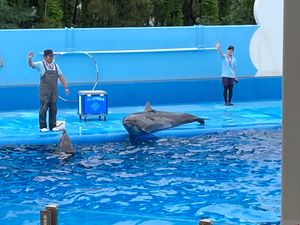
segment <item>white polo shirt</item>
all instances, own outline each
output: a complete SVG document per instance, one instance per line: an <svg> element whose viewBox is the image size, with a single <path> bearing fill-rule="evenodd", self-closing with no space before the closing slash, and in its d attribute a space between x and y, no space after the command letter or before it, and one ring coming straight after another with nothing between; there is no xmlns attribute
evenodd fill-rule
<svg viewBox="0 0 300 225"><path fill-rule="evenodd" d="M55 66L56 64L57 71L59 76L62 76L63 75L58 65L53 62L50 64L44 61L36 61L38 62L34 62L35 66L35 67L38 71L40 74L40 76L43 76L46 71L45 70L44 64L46 66L47 70L55 70Z"/></svg>
<svg viewBox="0 0 300 225"><path fill-rule="evenodd" d="M221 77L235 78L236 76L236 61L235 57L232 56L231 59L225 54L221 57L222 59L222 68Z"/></svg>

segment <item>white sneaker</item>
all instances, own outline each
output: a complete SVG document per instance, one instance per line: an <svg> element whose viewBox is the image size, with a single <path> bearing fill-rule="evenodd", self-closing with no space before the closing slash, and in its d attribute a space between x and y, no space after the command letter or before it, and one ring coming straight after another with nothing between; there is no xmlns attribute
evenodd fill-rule
<svg viewBox="0 0 300 225"><path fill-rule="evenodd" d="M46 128L42 128L41 130L40 128L40 132L47 132L49 130Z"/></svg>
<svg viewBox="0 0 300 225"><path fill-rule="evenodd" d="M56 132L61 130L60 127L56 127L52 128L52 131Z"/></svg>

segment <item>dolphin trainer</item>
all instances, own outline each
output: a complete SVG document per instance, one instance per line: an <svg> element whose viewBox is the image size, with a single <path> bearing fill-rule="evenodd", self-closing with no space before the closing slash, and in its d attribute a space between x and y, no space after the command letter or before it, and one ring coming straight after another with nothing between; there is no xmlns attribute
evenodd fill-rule
<svg viewBox="0 0 300 225"><path fill-rule="evenodd" d="M204 119L195 116L191 114L185 113L179 113L159 111L152 109L150 103L147 101L144 112L140 112L131 114L123 118L122 124L128 132L131 139L140 136L153 133L154 132L166 129L171 128L184 124L195 122L199 122L200 124L204 124Z"/></svg>

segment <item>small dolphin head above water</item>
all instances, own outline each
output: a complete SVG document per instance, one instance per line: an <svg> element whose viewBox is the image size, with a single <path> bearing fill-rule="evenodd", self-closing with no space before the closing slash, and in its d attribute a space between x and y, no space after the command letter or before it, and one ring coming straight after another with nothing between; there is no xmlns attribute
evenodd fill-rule
<svg viewBox="0 0 300 225"><path fill-rule="evenodd" d="M153 110L149 102L147 102L145 108L143 112L134 113L123 118L122 124L128 132L131 138L143 135L152 133L158 131L174 127L184 124L194 122L199 122L200 124L204 124L204 119L195 116L187 113L179 113L159 111Z"/></svg>
<svg viewBox="0 0 300 225"><path fill-rule="evenodd" d="M150 133L150 131L146 129L148 127L150 123L149 119L151 119L150 115L148 114L155 113L155 110L152 109L150 103L148 102L147 101L144 112L140 112L131 114L125 117L124 117L122 121L123 125L130 135L131 136L136 136Z"/></svg>
<svg viewBox="0 0 300 225"><path fill-rule="evenodd" d="M65 129L64 129L60 139L59 142L57 150L57 152L61 153L70 154L74 154L74 151L73 146L69 137Z"/></svg>
<svg viewBox="0 0 300 225"><path fill-rule="evenodd" d="M145 117L143 117L142 113L135 113L123 118L123 122L122 120L123 125L128 132L131 136L135 136L148 133L148 131L143 128L147 128L147 124L145 120Z"/></svg>

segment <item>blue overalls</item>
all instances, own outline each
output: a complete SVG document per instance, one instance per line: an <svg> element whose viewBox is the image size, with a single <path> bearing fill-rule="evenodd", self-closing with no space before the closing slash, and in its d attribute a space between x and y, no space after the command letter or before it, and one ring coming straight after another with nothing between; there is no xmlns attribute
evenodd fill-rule
<svg viewBox="0 0 300 225"><path fill-rule="evenodd" d="M40 129L45 128L47 128L46 119L47 113L48 108L49 110L49 129L52 130L56 125L57 106L56 104L58 95L57 88L57 84L59 75L55 63L55 70L49 70L48 71L43 61L44 69L45 67L45 72L41 78L39 90L40 98L39 122Z"/></svg>

